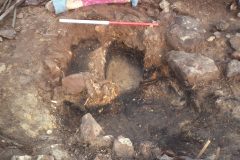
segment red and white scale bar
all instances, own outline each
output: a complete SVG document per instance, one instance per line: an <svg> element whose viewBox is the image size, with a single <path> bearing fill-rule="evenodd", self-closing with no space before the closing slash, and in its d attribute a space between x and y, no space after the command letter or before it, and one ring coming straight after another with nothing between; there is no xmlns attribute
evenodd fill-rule
<svg viewBox="0 0 240 160"><path fill-rule="evenodd" d="M66 23L70 23L85 24L101 25L124 25L139 26L151 26L158 27L158 23L147 23L131 22L126 22L110 21L105 21L89 20L82 20L66 19L59 19L59 22Z"/></svg>

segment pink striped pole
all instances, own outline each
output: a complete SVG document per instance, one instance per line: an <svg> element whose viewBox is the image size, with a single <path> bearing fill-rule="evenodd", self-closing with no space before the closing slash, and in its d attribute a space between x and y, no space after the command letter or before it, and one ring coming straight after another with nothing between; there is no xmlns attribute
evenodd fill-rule
<svg viewBox="0 0 240 160"><path fill-rule="evenodd" d="M82 20L66 19L59 19L59 22L66 23L70 23L85 24L101 25L123 25L138 26L151 26L158 27L158 23L149 23L133 22L126 22L110 21L105 21L89 20Z"/></svg>

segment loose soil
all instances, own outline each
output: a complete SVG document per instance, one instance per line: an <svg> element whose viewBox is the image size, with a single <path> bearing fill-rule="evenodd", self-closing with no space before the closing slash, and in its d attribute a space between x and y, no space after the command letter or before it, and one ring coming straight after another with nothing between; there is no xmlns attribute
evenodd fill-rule
<svg viewBox="0 0 240 160"><path fill-rule="evenodd" d="M53 15L40 6L24 7L19 7L18 13L23 12L25 18L16 20L16 25L21 31L17 33L17 37L13 40L4 39L0 44L0 62L12 67L11 74L10 72L1 77L0 83L1 105L1 116L12 117L11 113L7 108L15 98L15 92L23 93L26 84L36 87L39 82L49 78L50 74L42 63L48 56L53 57L55 53L50 55L49 48L58 48L67 41L71 40L71 49L73 56L70 63L62 68L66 76L75 73L88 71L88 54L97 48L104 42L108 42L112 35L125 32L136 34L134 49L122 44L129 35L119 35L120 39L116 39L108 48L105 72L106 79L113 81L120 85L124 93L107 106L97 106L84 112L77 107L67 102L54 111L49 104L53 95L53 88L48 92L37 91L38 95L47 103L44 107L49 109L51 113L60 119L57 125L57 132L53 135L61 137L64 149L78 159L94 159L97 152L112 154L112 159L116 159L110 148L88 148L86 144L69 141L75 135L81 123L82 116L87 113L91 113L96 120L103 128L104 132L108 135L128 137L133 142L136 152L135 159L144 159L140 152L139 146L141 142L148 141L152 142L153 148L158 147L164 150L171 150L177 155L184 155L195 158L208 139L212 141L202 157L206 158L216 154L217 147L221 148L221 160L238 160L240 156L240 125L238 121L230 116L230 113L220 113L219 109L214 108L217 97L213 93L217 90L223 90L227 97L240 103L238 98L240 94L239 86L240 82L240 76L228 79L224 75L226 62L230 59L230 55L233 51L225 35L237 33L240 27L239 18L235 16L240 10L230 11L229 7L233 0L178 0L185 5L183 12L177 10L176 15L187 15L199 19L203 24L206 39L212 35L212 30L220 20L227 21L230 25L229 30L222 32L221 38L209 42L205 41L202 49L199 53L214 60L222 74L220 79L206 83L199 87L188 85L177 79L174 74L165 64L157 68L144 69L143 56L145 52L138 43L138 34L144 34L145 27L113 26L106 27L110 32L99 38L96 33L88 32L95 30L96 26L60 24L56 21L60 18L79 18L101 20L115 20L140 19L149 22L160 21L159 31L164 37L170 23L161 16L159 6L160 0L139 0L138 11L131 8L130 4L115 4L90 6L72 11L59 15ZM36 146L43 146L50 142L46 140L30 144L20 149L9 148L10 145L0 142L0 159L8 160L15 154L40 154ZM4 24L0 26L0 30L11 28L11 15L4 20ZM162 51L164 55L173 48L164 43ZM43 77L34 75L41 69L45 72ZM20 138L16 135L3 135L12 139ZM21 68L29 69L35 74L31 75ZM0 135L7 126L11 126L11 122L4 128L0 128ZM67 35L76 39L63 39ZM72 30L65 33L64 27ZM168 0L172 5L176 0ZM21 78L22 74L30 76ZM14 84L19 80L21 85ZM59 63L64 64L62 59Z"/></svg>

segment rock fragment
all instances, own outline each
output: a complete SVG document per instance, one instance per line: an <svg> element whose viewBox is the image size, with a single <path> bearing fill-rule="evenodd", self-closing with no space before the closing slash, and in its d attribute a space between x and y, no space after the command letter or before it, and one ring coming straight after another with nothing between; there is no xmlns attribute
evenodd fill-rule
<svg viewBox="0 0 240 160"><path fill-rule="evenodd" d="M45 6L46 9L50 12L54 13L55 11L53 4L53 3L54 2L51 1L47 2L47 4Z"/></svg>
<svg viewBox="0 0 240 160"><path fill-rule="evenodd" d="M59 76L61 72L60 68L58 66L54 61L50 60L45 60L45 63L49 68L52 75L53 76Z"/></svg>
<svg viewBox="0 0 240 160"><path fill-rule="evenodd" d="M240 60L240 51L236 51L232 53L231 56L231 57L235 59Z"/></svg>
<svg viewBox="0 0 240 160"><path fill-rule="evenodd" d="M14 155L11 159L12 160L32 160L32 157L27 155L21 156Z"/></svg>
<svg viewBox="0 0 240 160"><path fill-rule="evenodd" d="M176 50L182 50L187 52L191 52L195 50L199 45L203 43L204 32L202 27L202 23L199 21L193 18L186 16L177 16L171 23L170 29L167 33L167 42Z"/></svg>
<svg viewBox="0 0 240 160"><path fill-rule="evenodd" d="M213 80L219 78L220 74L219 70L218 69L213 60L207 57L205 57L195 53L188 53L181 51L172 51L168 53L168 56L167 61L170 67L174 72L177 77L182 80L187 81L191 84L202 84L203 82Z"/></svg>
<svg viewBox="0 0 240 160"><path fill-rule="evenodd" d="M221 33L219 32L214 32L214 36L217 38L220 38L221 37Z"/></svg>
<svg viewBox="0 0 240 160"><path fill-rule="evenodd" d="M3 42L3 40L1 36L0 38L0 42Z"/></svg>
<svg viewBox="0 0 240 160"><path fill-rule="evenodd" d="M161 9L165 12L169 12L170 3L168 1L164 0L162 0L160 4L159 5Z"/></svg>
<svg viewBox="0 0 240 160"><path fill-rule="evenodd" d="M68 158L69 157L66 151L58 150L60 149L56 149L52 151L52 155L54 156L56 160L62 160L62 158Z"/></svg>
<svg viewBox="0 0 240 160"><path fill-rule="evenodd" d="M222 20L220 20L218 24L216 26L217 30L223 31L227 30L227 29L229 26L230 25L226 22Z"/></svg>
<svg viewBox="0 0 240 160"><path fill-rule="evenodd" d="M54 160L54 157L52 156L43 155L39 155L37 158L37 160Z"/></svg>
<svg viewBox="0 0 240 160"><path fill-rule="evenodd" d="M76 94L82 92L85 88L85 83L83 77L83 75L79 74L75 74L71 75L62 79L62 87L65 94Z"/></svg>
<svg viewBox="0 0 240 160"><path fill-rule="evenodd" d="M1 31L0 32L0 36L1 36L8 39L14 39L15 35L15 31L13 30L3 30Z"/></svg>
<svg viewBox="0 0 240 160"><path fill-rule="evenodd" d="M81 139L83 139L86 143L90 144L94 144L95 142L93 141L97 141L99 137L102 137L100 136L104 135L104 131L103 131L101 126L97 123L90 113L87 114L82 117L82 123L80 127L81 133Z"/></svg>
<svg viewBox="0 0 240 160"><path fill-rule="evenodd" d="M215 36L211 36L206 40L209 42L213 41L215 38Z"/></svg>
<svg viewBox="0 0 240 160"><path fill-rule="evenodd" d="M119 138L115 139L113 147L113 151L115 152L117 157L122 158L129 158L133 157L134 153L134 148L132 142L130 141L131 140L122 136L118 136L118 137Z"/></svg>
<svg viewBox="0 0 240 160"><path fill-rule="evenodd" d="M175 156L174 152L170 150L165 150L167 151L163 151L163 155L164 154L170 157L175 157Z"/></svg>
<svg viewBox="0 0 240 160"><path fill-rule="evenodd" d="M228 77L237 76L235 75L240 75L240 62L237 60L233 60L227 64L226 75Z"/></svg>
<svg viewBox="0 0 240 160"><path fill-rule="evenodd" d="M240 13L238 13L237 16L238 17L240 18Z"/></svg>
<svg viewBox="0 0 240 160"><path fill-rule="evenodd" d="M230 10L233 11L235 11L237 8L237 4L236 3L232 3L230 6Z"/></svg>
<svg viewBox="0 0 240 160"><path fill-rule="evenodd" d="M6 67L4 63L0 63L0 74L6 70Z"/></svg>
<svg viewBox="0 0 240 160"><path fill-rule="evenodd" d="M240 33L236 33L235 35L231 37L230 42L230 43L232 47L233 48L238 51L239 49L240 51Z"/></svg>

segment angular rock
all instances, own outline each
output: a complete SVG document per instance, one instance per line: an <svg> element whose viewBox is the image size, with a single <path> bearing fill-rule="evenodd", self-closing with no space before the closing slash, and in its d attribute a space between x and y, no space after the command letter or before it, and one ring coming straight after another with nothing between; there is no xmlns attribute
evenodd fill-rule
<svg viewBox="0 0 240 160"><path fill-rule="evenodd" d="M211 36L206 40L209 42L213 41L216 37L215 36Z"/></svg>
<svg viewBox="0 0 240 160"><path fill-rule="evenodd" d="M39 155L37 158L37 160L54 160L54 157L52 156L43 155Z"/></svg>
<svg viewBox="0 0 240 160"><path fill-rule="evenodd" d="M0 74L6 70L6 67L4 63L0 63Z"/></svg>
<svg viewBox="0 0 240 160"><path fill-rule="evenodd" d="M52 155L54 156L56 160L62 160L62 158L68 158L69 157L66 151L58 150L60 149L56 149L52 151Z"/></svg>
<svg viewBox="0 0 240 160"><path fill-rule="evenodd" d="M229 26L230 25L226 22L222 20L220 20L218 24L216 26L217 30L223 31L227 30L227 29Z"/></svg>
<svg viewBox="0 0 240 160"><path fill-rule="evenodd" d="M0 38L0 42L3 42L3 40L1 36Z"/></svg>
<svg viewBox="0 0 240 160"><path fill-rule="evenodd" d="M162 0L160 4L159 5L161 9L165 12L169 12L170 3L168 1L164 0Z"/></svg>
<svg viewBox="0 0 240 160"><path fill-rule="evenodd" d="M3 30L1 31L0 32L0 36L1 36L8 39L13 39L15 36L15 31L13 30Z"/></svg>
<svg viewBox="0 0 240 160"><path fill-rule="evenodd" d="M167 42L176 50L182 50L187 52L191 52L195 50L199 45L203 43L204 36L204 32L202 27L202 23L195 19L187 16L179 16L172 20L171 24L170 29L167 33Z"/></svg>
<svg viewBox="0 0 240 160"><path fill-rule="evenodd" d="M232 3L230 6L230 10L233 11L235 11L237 8L237 4L236 3Z"/></svg>
<svg viewBox="0 0 240 160"><path fill-rule="evenodd" d="M205 57L195 53L188 53L181 51L172 51L168 53L168 56L167 61L170 67L174 72L177 77L182 80L187 81L191 84L202 84L202 82L213 80L219 78L220 74L220 73L218 69L213 60L207 57Z"/></svg>
<svg viewBox="0 0 240 160"><path fill-rule="evenodd" d="M90 113L87 114L82 117L82 122L80 127L81 133L81 139L85 140L83 141L89 144L95 144L99 137L101 137L104 133L104 131L103 131L101 126L97 123Z"/></svg>
<svg viewBox="0 0 240 160"><path fill-rule="evenodd" d="M233 60L227 64L226 75L226 77L230 77L238 75L240 75L240 62L237 60Z"/></svg>
<svg viewBox="0 0 240 160"><path fill-rule="evenodd" d="M214 32L214 36L217 38L220 38L221 37L221 33L219 32Z"/></svg>
<svg viewBox="0 0 240 160"><path fill-rule="evenodd" d="M12 160L32 160L32 157L27 155L21 156L14 155L11 159Z"/></svg>
<svg viewBox="0 0 240 160"><path fill-rule="evenodd" d="M51 72L52 76L59 76L61 72L60 68L58 66L54 61L50 60L45 60L45 63L49 68Z"/></svg>
<svg viewBox="0 0 240 160"><path fill-rule="evenodd" d="M45 6L46 9L50 12L54 13L55 11L53 4L53 3L54 2L51 1L47 2L47 4Z"/></svg>
<svg viewBox="0 0 240 160"><path fill-rule="evenodd" d="M173 158L168 156L164 154L163 156L158 156L158 158L156 159L161 160L173 160Z"/></svg>
<svg viewBox="0 0 240 160"><path fill-rule="evenodd" d="M231 56L231 57L235 59L240 60L240 51L236 51L232 53Z"/></svg>
<svg viewBox="0 0 240 160"><path fill-rule="evenodd" d="M75 74L71 75L62 79L62 87L65 94L76 94L82 92L85 88L86 87L85 84L84 79L82 74Z"/></svg>
<svg viewBox="0 0 240 160"><path fill-rule="evenodd" d="M123 158L129 158L133 157L134 153L134 148L132 142L130 141L131 140L122 136L118 136L118 137L119 138L115 139L113 147L113 151L117 154L115 155L120 158L120 157Z"/></svg>
<svg viewBox="0 0 240 160"><path fill-rule="evenodd" d="M237 51L240 50L240 33L236 33L235 35L231 37L230 42L230 43L232 47L233 48Z"/></svg>

